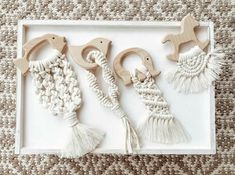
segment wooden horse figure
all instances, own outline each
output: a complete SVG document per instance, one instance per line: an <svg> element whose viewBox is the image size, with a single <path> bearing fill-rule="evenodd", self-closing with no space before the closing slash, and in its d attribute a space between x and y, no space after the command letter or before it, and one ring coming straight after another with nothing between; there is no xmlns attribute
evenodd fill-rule
<svg viewBox="0 0 235 175"><path fill-rule="evenodd" d="M168 55L167 58L173 61L177 61L178 60L179 52L179 48L181 44L191 41L194 41L202 50L206 48L209 43L209 41L208 40L204 42L200 42L197 38L195 34L194 28L198 26L199 26L199 22L198 22L191 17L189 13L188 15L187 15L183 18L181 26L181 33L179 34L172 34L168 35L163 39L162 43L166 43L167 41L171 41L174 45L175 52L171 55Z"/></svg>
<svg viewBox="0 0 235 175"><path fill-rule="evenodd" d="M106 56L107 56L111 43L111 41L104 38L96 38L86 44L81 46L70 46L69 49L70 54L71 52L72 57L76 63L83 67L83 68L90 69L88 70L96 68L98 65L94 62L86 62L88 61L84 59L83 54L84 54L86 50L93 49L95 49L101 51Z"/></svg>

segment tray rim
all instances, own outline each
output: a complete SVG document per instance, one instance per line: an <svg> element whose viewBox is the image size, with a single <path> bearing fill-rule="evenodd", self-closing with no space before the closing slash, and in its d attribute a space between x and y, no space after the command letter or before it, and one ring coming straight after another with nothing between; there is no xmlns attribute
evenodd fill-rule
<svg viewBox="0 0 235 175"><path fill-rule="evenodd" d="M142 27L179 27L181 22L175 21L111 21L73 20L18 20L17 39L17 58L22 57L23 52L22 48L25 38L25 34L27 31L28 26L36 26L38 25L43 26L47 25L56 26L60 25L73 26L78 26L76 25L85 26L95 26L114 27L119 26L131 27L135 26ZM56 149L31 149L23 147L23 110L23 96L24 78L20 71L17 70L16 81L16 121L15 144L15 154L54 154L60 151ZM192 149L167 149L163 150L145 149L138 151L138 154L192 154L216 154L216 150L215 113L215 88L213 84L210 88L210 122L211 138L210 149L202 149L198 150ZM200 22L200 26L208 27L208 34L210 41L210 50L214 50L214 23L209 21L207 22ZM92 153L113 154L124 154L124 151L120 149L104 149L98 148Z"/></svg>

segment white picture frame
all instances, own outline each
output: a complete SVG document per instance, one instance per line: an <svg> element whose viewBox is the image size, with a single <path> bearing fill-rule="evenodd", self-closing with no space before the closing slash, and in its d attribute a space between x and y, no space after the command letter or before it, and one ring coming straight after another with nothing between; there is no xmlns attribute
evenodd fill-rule
<svg viewBox="0 0 235 175"><path fill-rule="evenodd" d="M133 22L127 21L84 21L50 20L19 20L18 23L17 46L17 57L20 58L23 54L22 47L25 42L26 34L29 28L33 26L71 26L69 27L81 26L85 27L86 26L113 27L117 26L122 27L138 28L139 27L149 28L156 27L163 28L180 27L180 22L149 22L137 21ZM24 131L25 133L24 122L25 119L24 114L24 99L25 97L23 92L25 87L25 78L18 69L17 72L17 89L16 112L16 124L15 147L15 154L38 154L42 153L51 154L55 153L59 151L58 149L51 149L29 148L24 146ZM210 106L210 125L208 125L210 133L210 146L206 148L198 149L180 149L176 148L170 149L144 149L139 152L139 154L215 154L216 152L215 122L215 101L214 86L211 86L209 90ZM204 27L208 27L208 36L210 40L210 49L213 50L214 46L214 26L212 22L200 22L200 26ZM98 153L123 153L123 150L119 149L101 149L99 148L93 152Z"/></svg>

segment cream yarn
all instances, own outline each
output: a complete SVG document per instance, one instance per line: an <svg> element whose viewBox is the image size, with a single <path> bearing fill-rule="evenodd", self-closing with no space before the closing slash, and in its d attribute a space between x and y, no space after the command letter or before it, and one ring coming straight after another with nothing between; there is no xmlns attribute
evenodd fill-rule
<svg viewBox="0 0 235 175"><path fill-rule="evenodd" d="M85 125L81 124L77 118L76 111L81 105L81 93L78 84L77 78L65 55L62 54L56 50L54 50L49 58L37 61L30 61L29 65L31 73L35 87L35 91L39 99L43 106L51 111L54 115L58 115L63 116L71 130L64 148L62 151L62 157L78 157L83 155L94 150L101 141L103 137L103 133L93 128L91 128Z"/></svg>
<svg viewBox="0 0 235 175"><path fill-rule="evenodd" d="M163 96L161 91L157 85L156 85L154 80L148 72L147 77L143 82L139 81L136 76L132 76L133 85L137 93L138 93L146 107L148 111L148 116L144 123L139 127L139 131L144 139L151 140L149 141L160 143L175 143L186 142L189 140L189 136L183 128L179 121L170 113L169 107L166 101Z"/></svg>
<svg viewBox="0 0 235 175"><path fill-rule="evenodd" d="M214 80L218 79L219 75L222 71L221 67L224 63L223 56L224 58L224 54L217 51L211 52L207 54L197 46L194 46L193 48L188 51L184 53L179 55L178 63L177 64L177 68L166 73L166 78L168 82L173 84L175 89L180 92L186 93L196 93L208 88L212 83Z"/></svg>
<svg viewBox="0 0 235 175"><path fill-rule="evenodd" d="M108 86L108 95L105 94L101 89L97 82L97 80L95 76L92 72L88 71L87 70L87 74L89 85L91 89L96 95L100 103L104 106L111 109L115 114L115 115L121 119L124 125L125 129L125 149L126 153L131 153L135 150L137 150L140 148L139 141L137 134L135 130L131 125L126 113L123 110L120 105L119 100L119 92L118 87L116 84L115 79L111 70L107 62L107 60L103 53L95 50L90 52L87 56L87 60L90 61L93 59L100 66L102 70L102 75L105 82Z"/></svg>

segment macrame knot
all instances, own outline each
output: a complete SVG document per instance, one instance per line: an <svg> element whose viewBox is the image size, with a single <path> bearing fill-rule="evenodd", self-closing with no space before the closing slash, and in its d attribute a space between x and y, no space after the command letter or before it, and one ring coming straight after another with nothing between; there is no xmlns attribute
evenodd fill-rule
<svg viewBox="0 0 235 175"><path fill-rule="evenodd" d="M114 114L122 119L122 118L126 118L127 116L123 109L121 108L119 104L118 104L114 106L110 109L114 112Z"/></svg>
<svg viewBox="0 0 235 175"><path fill-rule="evenodd" d="M78 124L79 122L79 120L77 118L76 112L70 112L72 113L68 113L64 115L64 119L65 119L69 127L72 127Z"/></svg>

